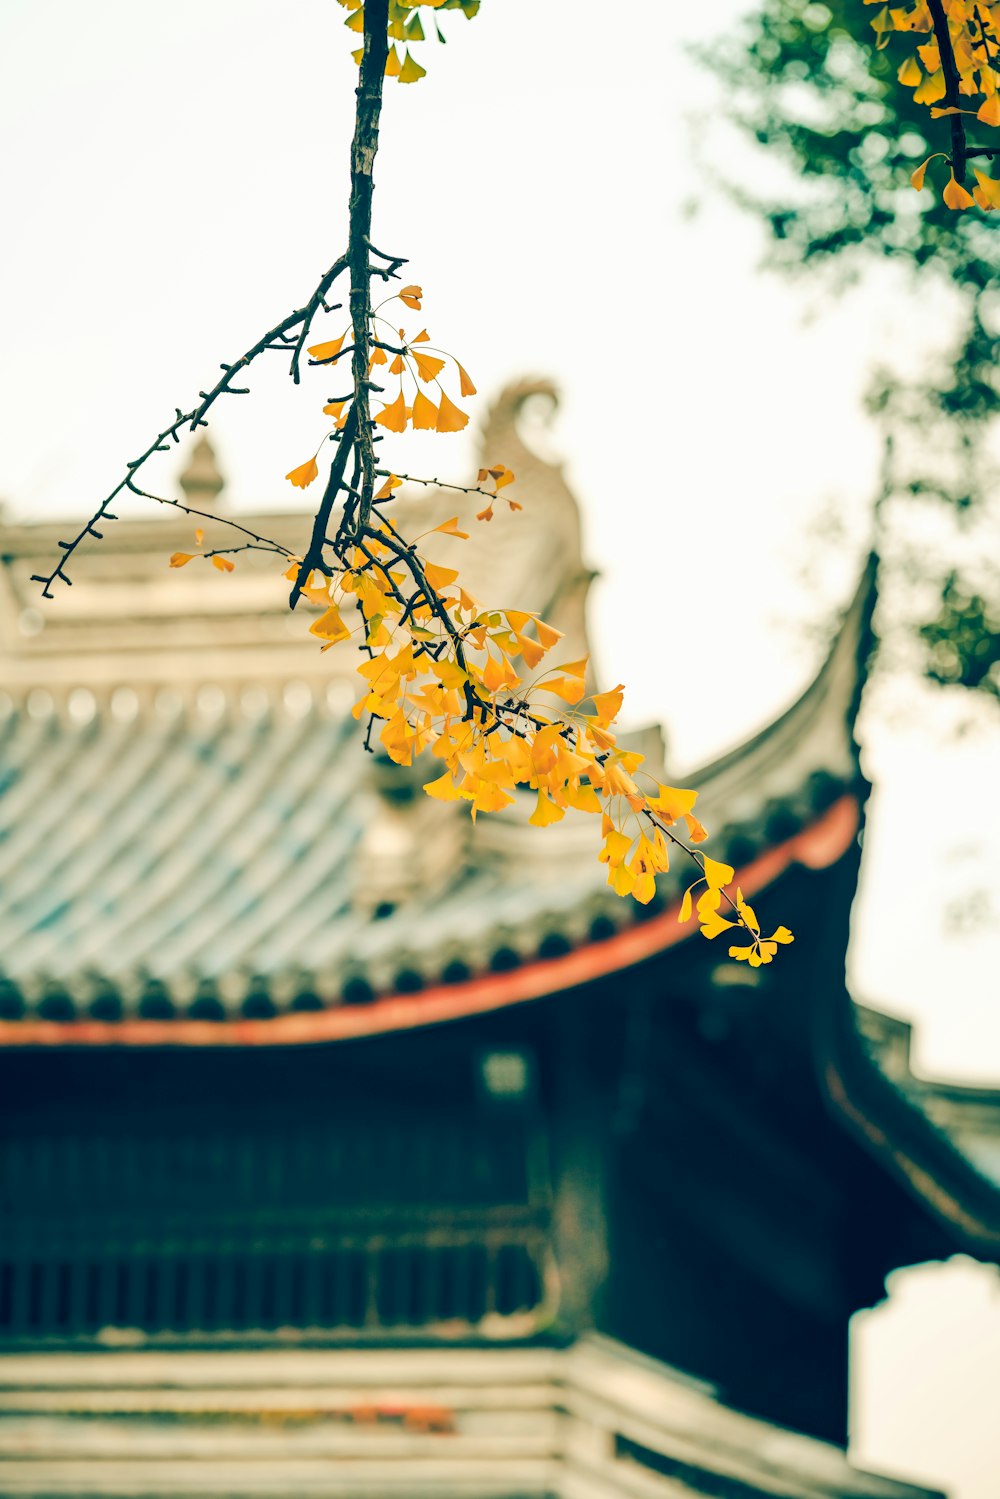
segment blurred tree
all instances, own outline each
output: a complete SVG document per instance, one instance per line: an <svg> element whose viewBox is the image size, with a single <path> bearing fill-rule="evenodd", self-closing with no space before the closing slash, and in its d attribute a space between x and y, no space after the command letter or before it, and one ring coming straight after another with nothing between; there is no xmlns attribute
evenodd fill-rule
<svg viewBox="0 0 1000 1499"><path fill-rule="evenodd" d="M730 180L727 189L738 202L762 218L769 232L768 264L784 273L829 273L841 288L876 260L896 264L903 275L919 272L924 307L927 277L947 288L954 304L956 335L934 366L916 377L887 366L874 371L868 404L883 433L886 455L878 507L883 520L900 499L936 505L951 521L956 555L945 560L918 548L902 547L909 574L934 583L935 601L917 628L926 676L937 682L971 687L1000 699L1000 568L968 544L973 529L987 530L992 471L990 453L1000 401L996 372L1000 349L999 246L995 224L983 212L956 212L936 190L913 192L910 178L923 160L948 145L949 119L936 123L901 66L916 40L877 50L872 9L857 0L763 0L730 38L701 52L702 61L724 80L730 101L729 115L739 129L789 169L784 186L764 196Z"/></svg>

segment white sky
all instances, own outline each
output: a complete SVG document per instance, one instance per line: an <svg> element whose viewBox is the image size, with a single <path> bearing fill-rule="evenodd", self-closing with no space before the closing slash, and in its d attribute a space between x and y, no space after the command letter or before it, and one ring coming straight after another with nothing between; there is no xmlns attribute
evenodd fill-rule
<svg viewBox="0 0 1000 1499"><path fill-rule="evenodd" d="M601 568L592 626L605 676L629 683L628 715L666 720L677 758L687 765L752 732L805 684L817 660L811 632L850 591L853 558L812 534L817 516L833 512L861 548L878 453L859 403L871 359L907 339L913 310L885 278L838 301L760 275L761 232L724 202L696 166L691 116L712 108L717 88L684 54L704 7L672 7L668 36L661 4L488 0L475 24L447 14L448 47L428 46L430 76L416 88L389 87L376 180L375 243L409 256L433 334L467 363L485 399L510 377L551 373L565 396L557 437L585 511L589 556ZM93 505L178 402L186 405L219 366L306 296L343 243L354 70L334 0L174 0L166 8L119 0L0 0L0 189L5 212L0 312L6 354L0 372L0 494L18 514L79 513ZM851 962L856 996L919 1022L915 1061L928 1073L1000 1082L1000 930L988 923L962 938L945 931L944 907L990 882L1000 856L996 721L958 741L937 698L895 686L866 717L866 764L877 783ZM282 475L316 446L316 401L292 393L272 370L213 432L235 505L250 508L289 499ZM461 479L472 457L466 436L422 439L411 467ZM722 33L745 8L745 0L715 0L711 27ZM723 140L726 164L762 174L771 168ZM998 1366L1000 1311L980 1320Z"/></svg>

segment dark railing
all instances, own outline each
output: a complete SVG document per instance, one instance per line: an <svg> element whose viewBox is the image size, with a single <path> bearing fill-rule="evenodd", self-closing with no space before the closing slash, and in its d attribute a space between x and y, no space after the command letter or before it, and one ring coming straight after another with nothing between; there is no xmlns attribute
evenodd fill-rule
<svg viewBox="0 0 1000 1499"><path fill-rule="evenodd" d="M528 1120L472 1121L460 1128L388 1121L248 1136L206 1129L202 1134L54 1130L7 1140L0 1148L0 1340L67 1340L126 1330L166 1338L295 1335L374 1338L437 1328L474 1330L485 1317L515 1317L539 1311L545 1295L549 1200L544 1140Z"/></svg>

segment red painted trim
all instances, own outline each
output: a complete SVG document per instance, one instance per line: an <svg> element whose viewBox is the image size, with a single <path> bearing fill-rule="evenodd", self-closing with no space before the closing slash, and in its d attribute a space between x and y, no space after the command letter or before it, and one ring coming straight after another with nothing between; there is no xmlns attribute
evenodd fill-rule
<svg viewBox="0 0 1000 1499"><path fill-rule="evenodd" d="M0 1046L219 1046L296 1045L358 1038L441 1023L521 1003L575 987L633 966L690 937L695 927L678 924L679 903L652 919L632 925L604 941L589 943L565 955L532 961L506 973L480 975L461 984L437 985L414 994L386 996L364 1005L345 1005L320 1011L286 1013L271 1018L222 1021L129 1019L114 1023L87 1020L64 1022L33 1020L0 1022ZM737 873L737 880L747 895L761 891L794 863L815 869L829 867L847 850L857 831L861 809L854 795L844 795L808 828L759 856Z"/></svg>

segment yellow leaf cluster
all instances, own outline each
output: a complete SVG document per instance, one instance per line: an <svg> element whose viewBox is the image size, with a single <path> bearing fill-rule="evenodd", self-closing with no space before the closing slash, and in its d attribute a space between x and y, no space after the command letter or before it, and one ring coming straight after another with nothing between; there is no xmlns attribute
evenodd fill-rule
<svg viewBox="0 0 1000 1499"><path fill-rule="evenodd" d="M511 608L485 609L461 587L458 570L429 560L384 520L352 553L340 573L306 579L303 594L323 610L309 627L325 650L353 635L342 613L351 606L361 618L357 630L369 652L356 668L365 686L353 709L355 718L372 717L382 749L396 764L409 765L425 751L441 767L422 784L429 797L467 805L472 818L513 806L520 790L535 793L530 824L551 827L572 812L600 817L603 839L599 854L611 890L645 904L654 899L657 875L669 869L670 843L690 852L674 827L683 823L693 844L708 836L694 812L697 792L658 783L643 771L644 756L619 744L613 727L625 697L622 685L599 693L588 688L588 658L552 661L563 633L534 613ZM724 890L734 874L729 866L698 853L696 857L706 889L696 904L704 936L743 927L751 940L746 956L755 965L772 960L775 944L792 939L783 929L764 940L748 906L745 914ZM454 516L428 533L465 537ZM486 471L497 485L510 471L497 464L498 473ZM285 576L295 580L301 564L293 561ZM691 917L691 890L680 917ZM390 495L399 481L390 474L385 487ZM732 915L719 914L725 901Z"/></svg>
<svg viewBox="0 0 1000 1499"><path fill-rule="evenodd" d="M979 0L941 0L948 37L935 35L933 16L926 0L910 0L901 6L882 5L871 22L878 50L886 46L893 34L900 33L926 37L900 65L896 74L901 84L912 89L915 103L930 106L931 119L970 115L982 125L995 128L1000 125L1000 5L981 4ZM952 170L942 192L942 200L950 210L964 211L976 206L987 212L1000 208L1000 181L975 170L976 186L971 192L955 175L955 164L945 152L935 152L912 173L911 182L915 190L922 191L928 164L938 156L948 160ZM958 94L970 100L970 108L963 107L949 91L949 74ZM869 5L879 0L862 0Z"/></svg>
<svg viewBox="0 0 1000 1499"><path fill-rule="evenodd" d="M371 317L369 374L378 366L387 366L389 375L399 376L398 392L377 411L373 420L386 431L403 433L409 425L418 430L433 430L443 433L462 431L468 424L469 417L445 392L439 379L450 359L458 376L460 396L467 397L477 394L474 382L462 364L446 351L432 347L426 327L409 339L404 328L395 328L382 313L387 301L398 300L406 309L421 310L424 290L418 284L407 285L376 308ZM312 365L334 366L349 350L344 348L349 329L336 338L311 345L307 349ZM313 460L292 470L286 477L296 487L306 487L318 474ZM331 400L322 407L324 414L332 417L335 431L345 427L347 400ZM498 487L513 480L502 477L507 471L500 465L496 475ZM420 387L424 385L437 386L436 401ZM406 379L411 383L408 394ZM395 355L390 363L388 353Z"/></svg>
<svg viewBox="0 0 1000 1499"><path fill-rule="evenodd" d="M414 4L407 0L389 0L387 29L390 45L384 75L404 84L416 82L426 75L426 70L411 53L410 46L424 41L427 35L421 17L421 9L439 13L445 10L459 10L470 20L479 12L481 0L417 0ZM344 25L355 34L364 34L364 9L363 0L338 0L348 12ZM432 25L439 40L444 40L436 15ZM356 63L360 65L364 49L355 49L352 54ZM404 50L402 60L399 54L399 46Z"/></svg>
<svg viewBox="0 0 1000 1499"><path fill-rule="evenodd" d="M768 963L793 936L782 926L765 938L740 888L730 895L734 869L696 849L709 836L695 812L696 790L661 784L644 767L644 755L619 743L615 726L624 701L624 686L595 691L587 658L555 660L562 632L530 610L486 608L465 589L458 570L427 555L387 517L405 476L377 467L375 426L399 434L408 428L446 433L465 430L470 418L441 384L450 364L461 401L476 395L474 379L453 354L432 344L426 327L411 336L387 318L386 304L394 304L397 319L423 310L423 288L414 282L385 297L366 317L307 348L311 365L341 373L350 362L351 393L329 396L321 410L330 423L313 455L287 472L285 480L304 491L319 478L319 453L332 440L337 452L305 558L236 525L247 539L230 548L199 552L220 573L234 571L228 552L271 549L284 557L294 605L301 595L313 609L308 629L323 652L350 642L357 646L362 689L352 711L393 762L409 767L421 754L438 763L422 786L429 797L468 807L472 820L531 798L530 824L546 829L577 813L600 820L599 859L612 892L648 905L674 851L694 861L699 876L685 893L678 918L689 922L695 909L705 938L742 930L750 941L728 951L754 967ZM426 74L411 48L425 41L424 10L439 36L438 18L445 9L475 16L480 0L389 0L387 76L410 84ZM488 501L475 518L489 522L499 499L518 512L522 505L508 493L516 475L499 460L480 469L474 486L446 486ZM929 104L944 96L943 69L931 46L921 46L899 74ZM922 2L905 10L882 8L873 24L881 47L895 30L921 30ZM348 28L370 48L363 0L342 0ZM424 534L469 540L457 514ZM975 201L992 208L1000 187L979 173ZM973 200L953 175L944 198L958 208ZM1000 118L994 87L979 116L988 125ZM957 27L965 24L967 5L943 0ZM178 551L168 559L172 568L185 566L199 553ZM368 270L367 308L375 273L393 280L402 260L389 272ZM300 337L304 344L313 322L311 301ZM342 506L340 518L324 529L334 502ZM922 186L926 163L914 175L914 186ZM298 342L291 367L298 381Z"/></svg>

